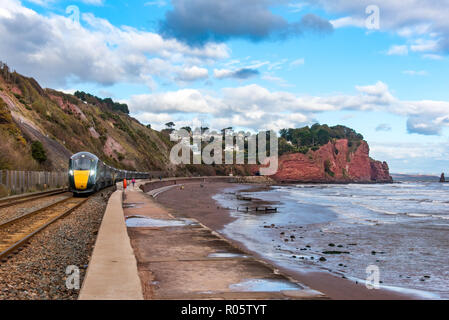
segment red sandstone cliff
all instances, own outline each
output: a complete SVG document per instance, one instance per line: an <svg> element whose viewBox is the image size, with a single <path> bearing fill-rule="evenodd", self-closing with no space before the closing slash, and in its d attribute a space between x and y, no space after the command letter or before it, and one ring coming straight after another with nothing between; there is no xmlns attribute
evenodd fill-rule
<svg viewBox="0 0 449 320"><path fill-rule="evenodd" d="M387 163L373 160L369 156L369 145L363 140L355 152L350 152L347 139L341 139L334 142L330 142L316 151L310 151L306 154L299 153L282 155L279 159L279 165L278 172L272 178L278 181L325 182L392 182Z"/></svg>

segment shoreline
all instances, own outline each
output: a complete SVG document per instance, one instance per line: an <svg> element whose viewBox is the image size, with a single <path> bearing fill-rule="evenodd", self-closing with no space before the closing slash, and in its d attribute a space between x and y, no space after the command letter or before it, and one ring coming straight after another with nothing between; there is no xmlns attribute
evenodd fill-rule
<svg viewBox="0 0 449 320"><path fill-rule="evenodd" d="M274 180L277 182L273 186L279 185L280 186L290 185L301 184L325 184L338 185L359 184L363 185L366 184L390 184L401 183L401 181L394 181L396 180L388 181L333 181L317 180L313 181L295 180L282 180L278 181Z"/></svg>
<svg viewBox="0 0 449 320"><path fill-rule="evenodd" d="M237 219L231 216L230 210L221 207L212 197L217 194L223 193L225 189L233 188L239 191L254 191L261 188L266 188L266 186L219 182L207 182L202 188L199 183L190 183L185 185L184 189L174 188L165 192L158 196L157 202L172 211L190 218L194 218L213 230L218 232L237 247L244 251L252 254L259 259L276 266L280 271L312 289L317 290L327 295L332 299L351 300L369 300L373 299L388 300L419 299L421 298L412 294L399 293L389 289L369 290L362 284L357 284L351 280L342 278L324 271L314 271L304 272L280 266L274 261L269 260L265 258L259 253L251 250L242 242L228 237L220 232L227 225Z"/></svg>
<svg viewBox="0 0 449 320"><path fill-rule="evenodd" d="M137 272L139 276L144 299L151 300L276 300L306 299L320 300L329 298L321 293L306 288L293 279L277 272L274 267L239 249L223 237L197 220L175 212L157 203L151 195L131 190L126 192L123 212L130 241L137 263ZM178 190L184 190L183 185L179 185Z"/></svg>

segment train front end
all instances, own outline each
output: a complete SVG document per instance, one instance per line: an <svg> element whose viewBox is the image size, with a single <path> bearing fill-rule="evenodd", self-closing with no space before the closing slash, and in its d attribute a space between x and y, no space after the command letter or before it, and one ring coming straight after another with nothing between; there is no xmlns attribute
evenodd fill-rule
<svg viewBox="0 0 449 320"><path fill-rule="evenodd" d="M70 191L74 193L74 195L89 194L97 191L97 173L98 163L99 159L94 155L90 153L86 152L82 152L74 155L70 158L69 163L69 181Z"/></svg>

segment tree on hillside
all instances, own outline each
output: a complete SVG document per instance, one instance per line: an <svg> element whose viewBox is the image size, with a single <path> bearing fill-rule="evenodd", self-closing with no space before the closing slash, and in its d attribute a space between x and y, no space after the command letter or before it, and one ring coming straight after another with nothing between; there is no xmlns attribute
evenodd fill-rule
<svg viewBox="0 0 449 320"><path fill-rule="evenodd" d="M299 150L292 145L293 144L288 143L286 139L282 137L280 137L278 146L279 154L292 153L294 153L298 151Z"/></svg>
<svg viewBox="0 0 449 320"><path fill-rule="evenodd" d="M171 134L174 131L175 123L171 122L169 122L164 125L167 127L160 132L167 134Z"/></svg>
<svg viewBox="0 0 449 320"><path fill-rule="evenodd" d="M322 128L320 129L319 129L316 136L317 136L317 143L320 145L324 145L328 143L330 138L330 136L329 132Z"/></svg>
<svg viewBox="0 0 449 320"><path fill-rule="evenodd" d="M74 94L76 97L83 101L86 101L86 95L85 93L80 91L76 91Z"/></svg>
<svg viewBox="0 0 449 320"><path fill-rule="evenodd" d="M175 128L175 123L173 122L169 122L164 125L168 128L166 129L171 129L169 130L173 129L174 126Z"/></svg>
<svg viewBox="0 0 449 320"><path fill-rule="evenodd" d="M280 133L280 137L285 139L286 140L290 141L292 139L288 139L288 134L289 130L285 129L282 129L278 132Z"/></svg>
<svg viewBox="0 0 449 320"><path fill-rule="evenodd" d="M8 65L7 64L0 61L0 73L2 77L3 77L6 82L9 82L10 80L10 75L11 73Z"/></svg>
<svg viewBox="0 0 449 320"><path fill-rule="evenodd" d="M126 114L129 114L129 109L127 104L123 104L116 102L114 102L111 98L107 98L103 99L85 92L79 91L75 91L74 95L81 100L94 105L103 105L107 107L109 109L113 111L117 111L122 112Z"/></svg>
<svg viewBox="0 0 449 320"><path fill-rule="evenodd" d="M309 146L314 145L314 138L313 134L309 128L305 127L303 128L298 129L291 134L294 140L296 140L292 142L295 143L298 147L303 146Z"/></svg>
<svg viewBox="0 0 449 320"><path fill-rule="evenodd" d="M33 141L31 145L32 157L41 164L47 160L47 156L44 148L41 142L39 141Z"/></svg>
<svg viewBox="0 0 449 320"><path fill-rule="evenodd" d="M363 136L352 129L341 125L338 125L331 127L325 124L321 125L317 123L309 127L307 126L295 129L291 128L287 129L281 129L279 132L282 140L284 139L282 147L280 149L280 153L289 153L294 152L294 149L302 153L307 153L310 149L314 151L326 144L333 139L348 139L348 146L352 152L358 147L363 139ZM295 148L292 148L286 145L285 142L291 143Z"/></svg>
<svg viewBox="0 0 449 320"><path fill-rule="evenodd" d="M191 127L187 126L180 128L187 131L187 132L192 133L192 131Z"/></svg>
<svg viewBox="0 0 449 320"><path fill-rule="evenodd" d="M200 130L201 130L201 134L202 134L209 130L209 127L201 127Z"/></svg>

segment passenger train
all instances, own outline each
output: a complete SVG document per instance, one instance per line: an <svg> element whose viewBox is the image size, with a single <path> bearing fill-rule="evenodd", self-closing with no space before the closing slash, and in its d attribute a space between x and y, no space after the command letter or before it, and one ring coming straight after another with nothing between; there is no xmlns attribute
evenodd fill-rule
<svg viewBox="0 0 449 320"><path fill-rule="evenodd" d="M113 186L117 182L123 181L125 179L148 179L151 175L147 173L119 170L107 165L96 156L94 154L87 152L80 152L72 156L69 161L69 189L75 196L80 195L93 193L110 186Z"/></svg>

